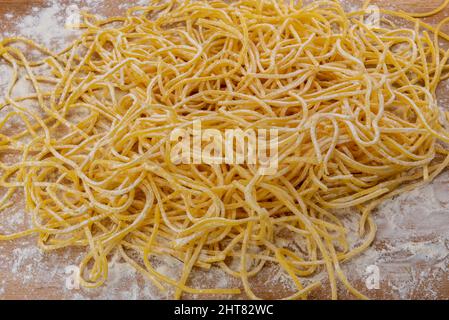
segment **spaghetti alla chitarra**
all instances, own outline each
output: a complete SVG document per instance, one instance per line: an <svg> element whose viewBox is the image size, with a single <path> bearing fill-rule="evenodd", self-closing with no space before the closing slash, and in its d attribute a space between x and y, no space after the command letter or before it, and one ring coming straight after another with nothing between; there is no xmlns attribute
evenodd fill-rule
<svg viewBox="0 0 449 320"><path fill-rule="evenodd" d="M290 276L297 289L288 299L304 299L322 283L307 281L310 277L325 269L332 298L337 298L337 284L342 283L355 297L366 298L350 284L339 266L367 249L375 238L376 226L370 213L384 200L432 181L449 163L448 114L437 106L436 90L439 83L447 78L449 52L439 42L449 38L441 29L448 19L433 27L417 19L440 12L448 3L427 14L414 14L380 9L379 25L365 24L369 2L356 12L346 13L338 1L314 1L310 4L269 0L242 0L237 2L173 0L130 9L125 16L101 20L84 12L83 34L62 52L55 53L26 38L5 38L0 43L1 60L14 72L0 108L4 115L0 121L0 154L17 154L15 162L0 161L0 185L5 192L0 204L2 210L12 205L10 198L16 191L24 190L27 211L32 219L32 229L0 236L0 240L10 240L37 234L39 248L47 251L76 246L88 249L81 264L81 284L86 287L98 287L106 281L110 256L117 253L163 291L169 286L176 288L175 298L182 298L183 293L208 294L239 294L242 290L249 298L258 299L251 286L251 280L266 264L277 264ZM173 164L170 160L170 132L177 128L184 128L199 120L204 128L225 129L274 128L279 132L279 168L274 175L260 176L255 166L246 164ZM189 276L194 268L208 269L214 266L241 280L242 288L220 288L200 289L189 286ZM338 211L344 208L356 209L360 216L360 245L351 244ZM159 273L152 263L154 257L168 255L183 262L182 276L175 279ZM289 230L303 245L303 250L280 246L276 239L282 230ZM16 98L13 92L21 76L33 86L28 95ZM34 62L17 43L41 52L43 59ZM396 19L407 20L409 28L397 26ZM229 261L241 260L237 267Z"/></svg>

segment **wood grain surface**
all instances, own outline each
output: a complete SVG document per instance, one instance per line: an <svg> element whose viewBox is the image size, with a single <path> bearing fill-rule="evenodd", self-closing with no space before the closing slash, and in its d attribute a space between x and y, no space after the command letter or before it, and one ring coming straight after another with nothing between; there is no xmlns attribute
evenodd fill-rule
<svg viewBox="0 0 449 320"><path fill-rule="evenodd" d="M27 264L21 263L20 259L26 259L22 256L24 252L16 249L23 247L29 248L30 244L37 241L33 238L4 243L0 241L0 299L48 299L105 298L104 291L87 291L83 289L79 292L67 291L65 287L65 264L61 264L59 257L63 257L64 261L79 261L80 251L74 250L45 254ZM31 13L33 9L45 7L46 0L0 0L0 36L4 33L9 31L19 18ZM420 299L449 299L449 276L446 272L435 277L431 294L427 289L418 285L407 294L405 298ZM385 8L408 11L421 12L428 11L439 6L442 0L378 0L372 2ZM392 284L386 280L382 280L380 289L371 291L363 290L365 279L351 279L355 286L360 289L370 297L376 299L391 299L403 298ZM144 291L146 284L141 275L135 274L136 279L129 279L128 273L120 286L115 286L110 290L116 290L115 294L105 295L121 299L143 297L139 292L131 292L131 283L138 283L137 289ZM119 4L133 1L104 0L99 10L103 16L120 14ZM276 285L275 280L272 288L261 285L255 284L255 291L264 293L264 298L275 298L286 291L284 287ZM442 12L424 20L434 25L449 15L449 7ZM324 299L328 297L327 288L315 293L312 298ZM351 298L344 289L339 296L344 299ZM442 95L447 96L449 91L442 91ZM352 0L354 5L363 1ZM63 4L70 4L70 1L62 0ZM2 260L8 260L12 263L1 263ZM12 14L13 18L8 18L6 14ZM382 239L378 237L377 242L381 243ZM84 1L76 1L82 5ZM16 200L20 202L20 194ZM419 271L420 266L415 266ZM349 3L351 0L344 0ZM446 213L449 216L449 209Z"/></svg>

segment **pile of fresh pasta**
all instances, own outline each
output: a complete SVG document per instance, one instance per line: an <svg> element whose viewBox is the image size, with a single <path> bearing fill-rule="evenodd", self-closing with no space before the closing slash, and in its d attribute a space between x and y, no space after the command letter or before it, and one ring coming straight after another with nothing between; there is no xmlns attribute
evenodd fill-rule
<svg viewBox="0 0 449 320"><path fill-rule="evenodd" d="M241 294L257 300L252 281L265 267L276 266L291 278L297 290L285 299L305 299L319 286L328 285L330 297L336 298L340 284L356 297L366 298L350 284L340 265L366 250L375 238L376 226L370 214L382 201L431 181L449 165L448 113L438 106L436 92L439 83L447 78L449 51L441 46L449 37L441 30L447 19L433 27L416 18L427 14L409 14L381 9L378 24L366 23L369 2L355 12L345 12L339 1L287 2L275 0L242 0L237 2L172 0L129 9L126 16L103 19L84 12L83 34L59 54L23 38L7 38L0 41L0 60L12 70L11 81L0 105L0 186L3 191L0 209L11 207L13 194L23 192L32 228L0 237L1 241L37 235L39 248L49 251L78 246L87 249L81 264L81 285L96 288L107 280L109 260L117 253L161 290L174 287L174 298L182 298L184 294ZM278 168L274 174L262 175L253 164L175 164L170 158L172 130L189 127L198 120L204 129L278 129ZM240 280L241 286L229 288L195 288L190 282L192 272L217 268ZM184 263L180 277L170 277L157 271L153 258L169 256ZM343 220L342 208L359 217L360 241L352 244ZM13 91L23 77L31 87L27 95L17 96ZM279 235L287 233L300 245L295 247L277 242ZM326 282L309 280L321 272L327 273ZM27 54L30 50L41 52L38 60ZM396 24L398 19L408 24L407 29Z"/></svg>

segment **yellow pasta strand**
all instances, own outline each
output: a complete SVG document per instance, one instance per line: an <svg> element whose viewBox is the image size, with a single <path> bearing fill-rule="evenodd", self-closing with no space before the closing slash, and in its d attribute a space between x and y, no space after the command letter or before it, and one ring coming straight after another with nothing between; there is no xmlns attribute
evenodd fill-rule
<svg viewBox="0 0 449 320"><path fill-rule="evenodd" d="M410 13L411 16L417 18L422 18L432 16L439 13L446 8L449 4L449 0L444 0L442 4L438 7L435 9L428 12L420 13Z"/></svg>

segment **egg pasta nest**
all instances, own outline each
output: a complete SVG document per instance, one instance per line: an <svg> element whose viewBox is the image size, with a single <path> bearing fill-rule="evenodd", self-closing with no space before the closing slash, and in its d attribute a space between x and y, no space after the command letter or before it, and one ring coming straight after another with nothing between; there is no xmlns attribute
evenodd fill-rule
<svg viewBox="0 0 449 320"><path fill-rule="evenodd" d="M266 265L276 265L290 277L297 290L285 299L305 299L322 283L308 279L322 271L327 273L330 297L337 298L338 282L358 298L366 297L351 285L340 265L366 250L375 238L376 226L370 213L384 200L429 182L449 165L447 115L438 105L435 92L439 83L447 78L449 52L439 44L449 37L441 31L444 22L433 28L409 14L381 9L378 24L366 23L369 5L348 14L337 1L314 1L311 5L294 2L244 0L236 2L174 0L128 10L126 16L101 19L84 12L83 34L59 54L25 38L4 38L0 43L0 58L12 71L11 81L1 103L0 138L0 186L4 192L0 205L2 211L13 205L12 196L22 190L32 225L31 229L0 237L4 241L37 234L39 247L47 251L79 246L87 249L81 264L81 285L96 288L107 280L109 260L117 253L161 290L173 287L175 299L186 294L243 294L257 300L252 281ZM174 164L170 158L172 130L189 127L198 120L204 129L278 129L278 170L272 175L261 175L254 164ZM188 278L195 269L219 268L242 282L237 288L194 288ZM153 262L157 256L170 256L184 263L182 271L177 279L158 272ZM342 221L342 208L359 216L360 241L356 244L348 239L348 230ZM279 235L287 232L300 244L300 248L280 244ZM24 97L13 93L22 76L31 87ZM392 16L408 22L407 28L394 24ZM40 52L42 59L34 59L28 54L29 48Z"/></svg>

